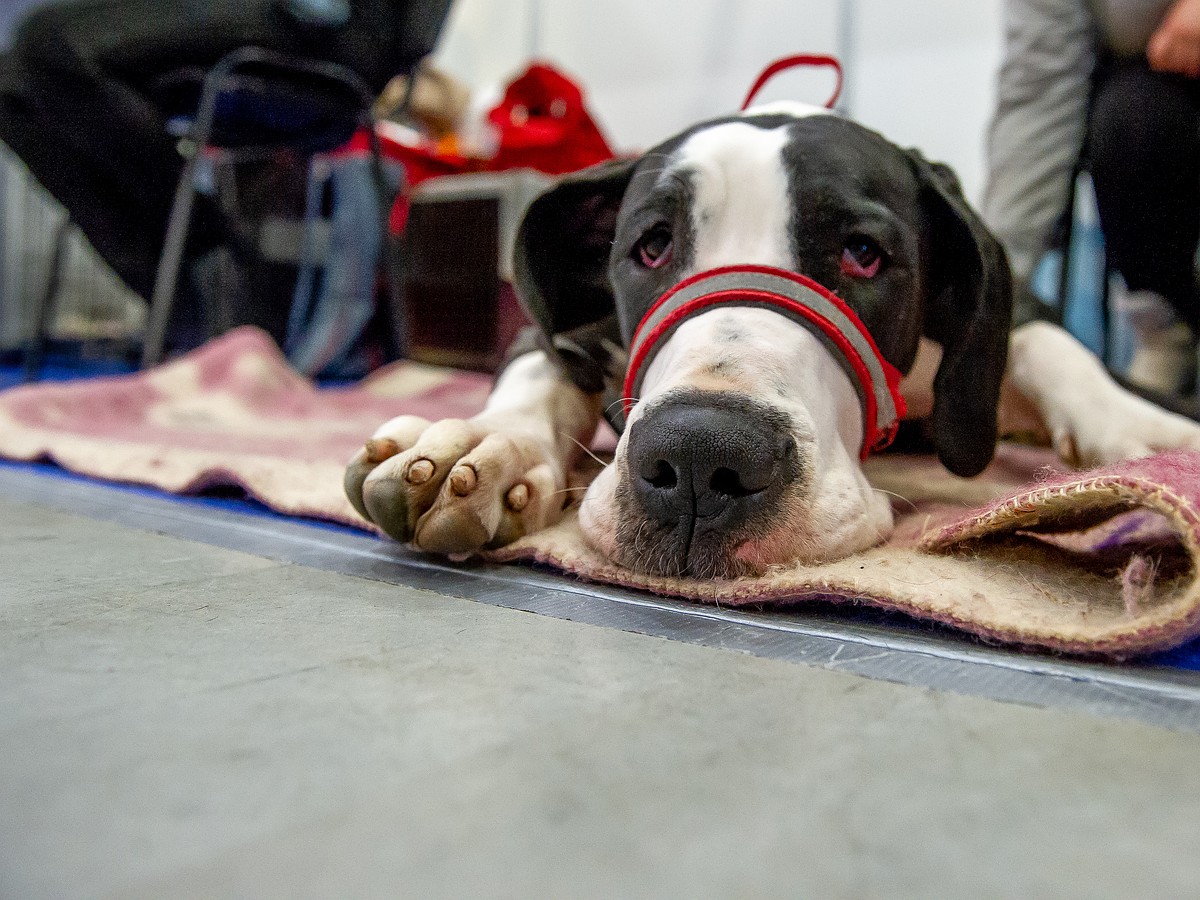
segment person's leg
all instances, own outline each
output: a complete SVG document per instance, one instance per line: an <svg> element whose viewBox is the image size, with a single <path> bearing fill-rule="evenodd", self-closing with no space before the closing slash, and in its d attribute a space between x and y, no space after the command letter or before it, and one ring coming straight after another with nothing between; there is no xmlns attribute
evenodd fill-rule
<svg viewBox="0 0 1200 900"><path fill-rule="evenodd" d="M0 137L30 168L37 179L62 203L93 246L131 288L149 298L182 163L167 129L159 85L162 76L188 66L203 71L238 46L256 45L286 53L333 60L359 72L376 89L391 76L397 0L353 0L350 20L338 29L301 25L274 0L76 0L46 6L26 18L19 28L11 52L0 58ZM231 230L216 204L200 196L194 209L187 257L197 259L217 245L229 243Z"/></svg>
<svg viewBox="0 0 1200 900"><path fill-rule="evenodd" d="M49 5L33 12L18 28L11 52L0 59L0 138L25 162L39 181L61 202L99 253L133 289L148 297L182 161L166 128L166 115L154 103L153 84L165 73L189 64L205 67L242 43L262 43L287 37L269 17L269 0L208 4L199 16L197 4L179 0L86 0L74 3ZM217 209L201 201L193 225L193 244L200 249L221 238Z"/></svg>
<svg viewBox="0 0 1200 900"><path fill-rule="evenodd" d="M1089 160L1110 259L1132 290L1150 290L1165 296L1185 322L1194 327L1200 322L1193 262L1200 234L1200 110L1197 105L1198 87L1192 80L1152 72L1143 64L1123 64L1111 67L1100 80L1093 108L1089 138Z"/></svg>
<svg viewBox="0 0 1200 900"><path fill-rule="evenodd" d="M113 116L111 102L100 102L97 95L103 92L103 80L94 63L83 57L73 45L77 21L96 27L89 8L51 6L35 12L19 26L11 52L0 61L0 138L21 158L41 184L61 202L103 258L137 291L145 294L154 262L153 222L164 222L160 215L146 216L161 193L154 184L178 169L177 155L169 143L164 151L160 120L135 108L122 108ZM144 190L138 188L138 169L147 174L144 166L122 164L131 154L144 157L157 151L163 155ZM111 115L108 125L97 127L96 116ZM128 151L112 144L127 140Z"/></svg>
<svg viewBox="0 0 1200 900"><path fill-rule="evenodd" d="M1177 388L1194 364L1193 341L1200 319L1200 295L1197 290L1194 262L1200 231L1200 111L1197 85L1188 79L1151 72L1143 62L1110 65L1099 75L1089 128L1088 158L1110 265L1121 274L1130 290L1132 318L1139 350L1129 377L1160 389Z"/></svg>

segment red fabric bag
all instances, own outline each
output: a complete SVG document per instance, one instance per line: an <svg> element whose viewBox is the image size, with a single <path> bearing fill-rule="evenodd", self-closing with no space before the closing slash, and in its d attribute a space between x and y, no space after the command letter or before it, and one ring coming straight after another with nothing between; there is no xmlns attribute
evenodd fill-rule
<svg viewBox="0 0 1200 900"><path fill-rule="evenodd" d="M392 138L384 127L379 130L383 156L400 163L405 169L405 191L397 198L390 215L390 229L394 235L402 233L407 219L408 203L407 192L427 178L469 172L530 168L552 175L564 174L613 158L614 154L586 107L582 89L564 74L544 63L535 63L509 84L501 101L487 116L498 133L498 150L491 159L475 159L447 152L434 143L406 144ZM359 133L345 149L363 151L367 148L366 134Z"/></svg>
<svg viewBox="0 0 1200 900"><path fill-rule="evenodd" d="M613 158L614 154L585 106L582 90L570 79L545 63L535 63L509 85L501 102L489 115L489 119L499 132L499 151L486 167L490 170L517 168L531 168L550 174L564 174Z"/></svg>

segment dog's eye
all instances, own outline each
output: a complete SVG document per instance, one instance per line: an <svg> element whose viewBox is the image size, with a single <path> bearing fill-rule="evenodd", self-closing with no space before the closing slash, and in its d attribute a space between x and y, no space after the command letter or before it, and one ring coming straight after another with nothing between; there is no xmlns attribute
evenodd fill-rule
<svg viewBox="0 0 1200 900"><path fill-rule="evenodd" d="M872 239L862 236L853 236L847 242L842 252L841 263L841 270L843 274L856 278L873 278L880 270L884 261L885 254L878 244Z"/></svg>
<svg viewBox="0 0 1200 900"><path fill-rule="evenodd" d="M651 228L639 238L634 248L634 258L644 266L648 268L657 268L666 264L671 259L673 242L671 233L668 227L660 224Z"/></svg>

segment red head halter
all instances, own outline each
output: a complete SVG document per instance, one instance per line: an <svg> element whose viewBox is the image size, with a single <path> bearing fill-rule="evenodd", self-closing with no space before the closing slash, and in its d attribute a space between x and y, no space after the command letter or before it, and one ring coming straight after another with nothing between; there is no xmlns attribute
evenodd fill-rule
<svg viewBox="0 0 1200 900"><path fill-rule="evenodd" d="M653 304L636 328L630 347L630 362L623 389L626 418L639 394L648 366L677 328L687 319L718 306L761 307L783 315L807 328L823 343L850 378L863 405L864 436L860 457L884 448L893 440L906 407L899 390L900 372L883 358L863 323L842 299L805 276L768 266L731 266L704 271L674 286Z"/></svg>

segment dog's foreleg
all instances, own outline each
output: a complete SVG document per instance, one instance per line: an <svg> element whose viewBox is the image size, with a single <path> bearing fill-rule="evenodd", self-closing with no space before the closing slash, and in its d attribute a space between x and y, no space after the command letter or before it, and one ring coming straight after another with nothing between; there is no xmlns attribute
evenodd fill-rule
<svg viewBox="0 0 1200 900"><path fill-rule="evenodd" d="M1011 334L1000 408L1000 428L1002 435L1025 431L1037 433L1047 439L1063 460L1075 466L1092 466L1177 448L1200 449L1200 424L1167 411L1125 390L1112 379L1098 357L1062 328L1039 320L1016 328Z"/></svg>
<svg viewBox="0 0 1200 900"><path fill-rule="evenodd" d="M483 411L469 419L449 419L433 422L414 416L400 416L383 425L349 463L345 480L347 495L358 511L396 540L433 552L460 554L501 546L555 522L571 498L567 482L572 465L590 441L600 417L600 397L580 391L540 350L520 356L502 373Z"/></svg>

